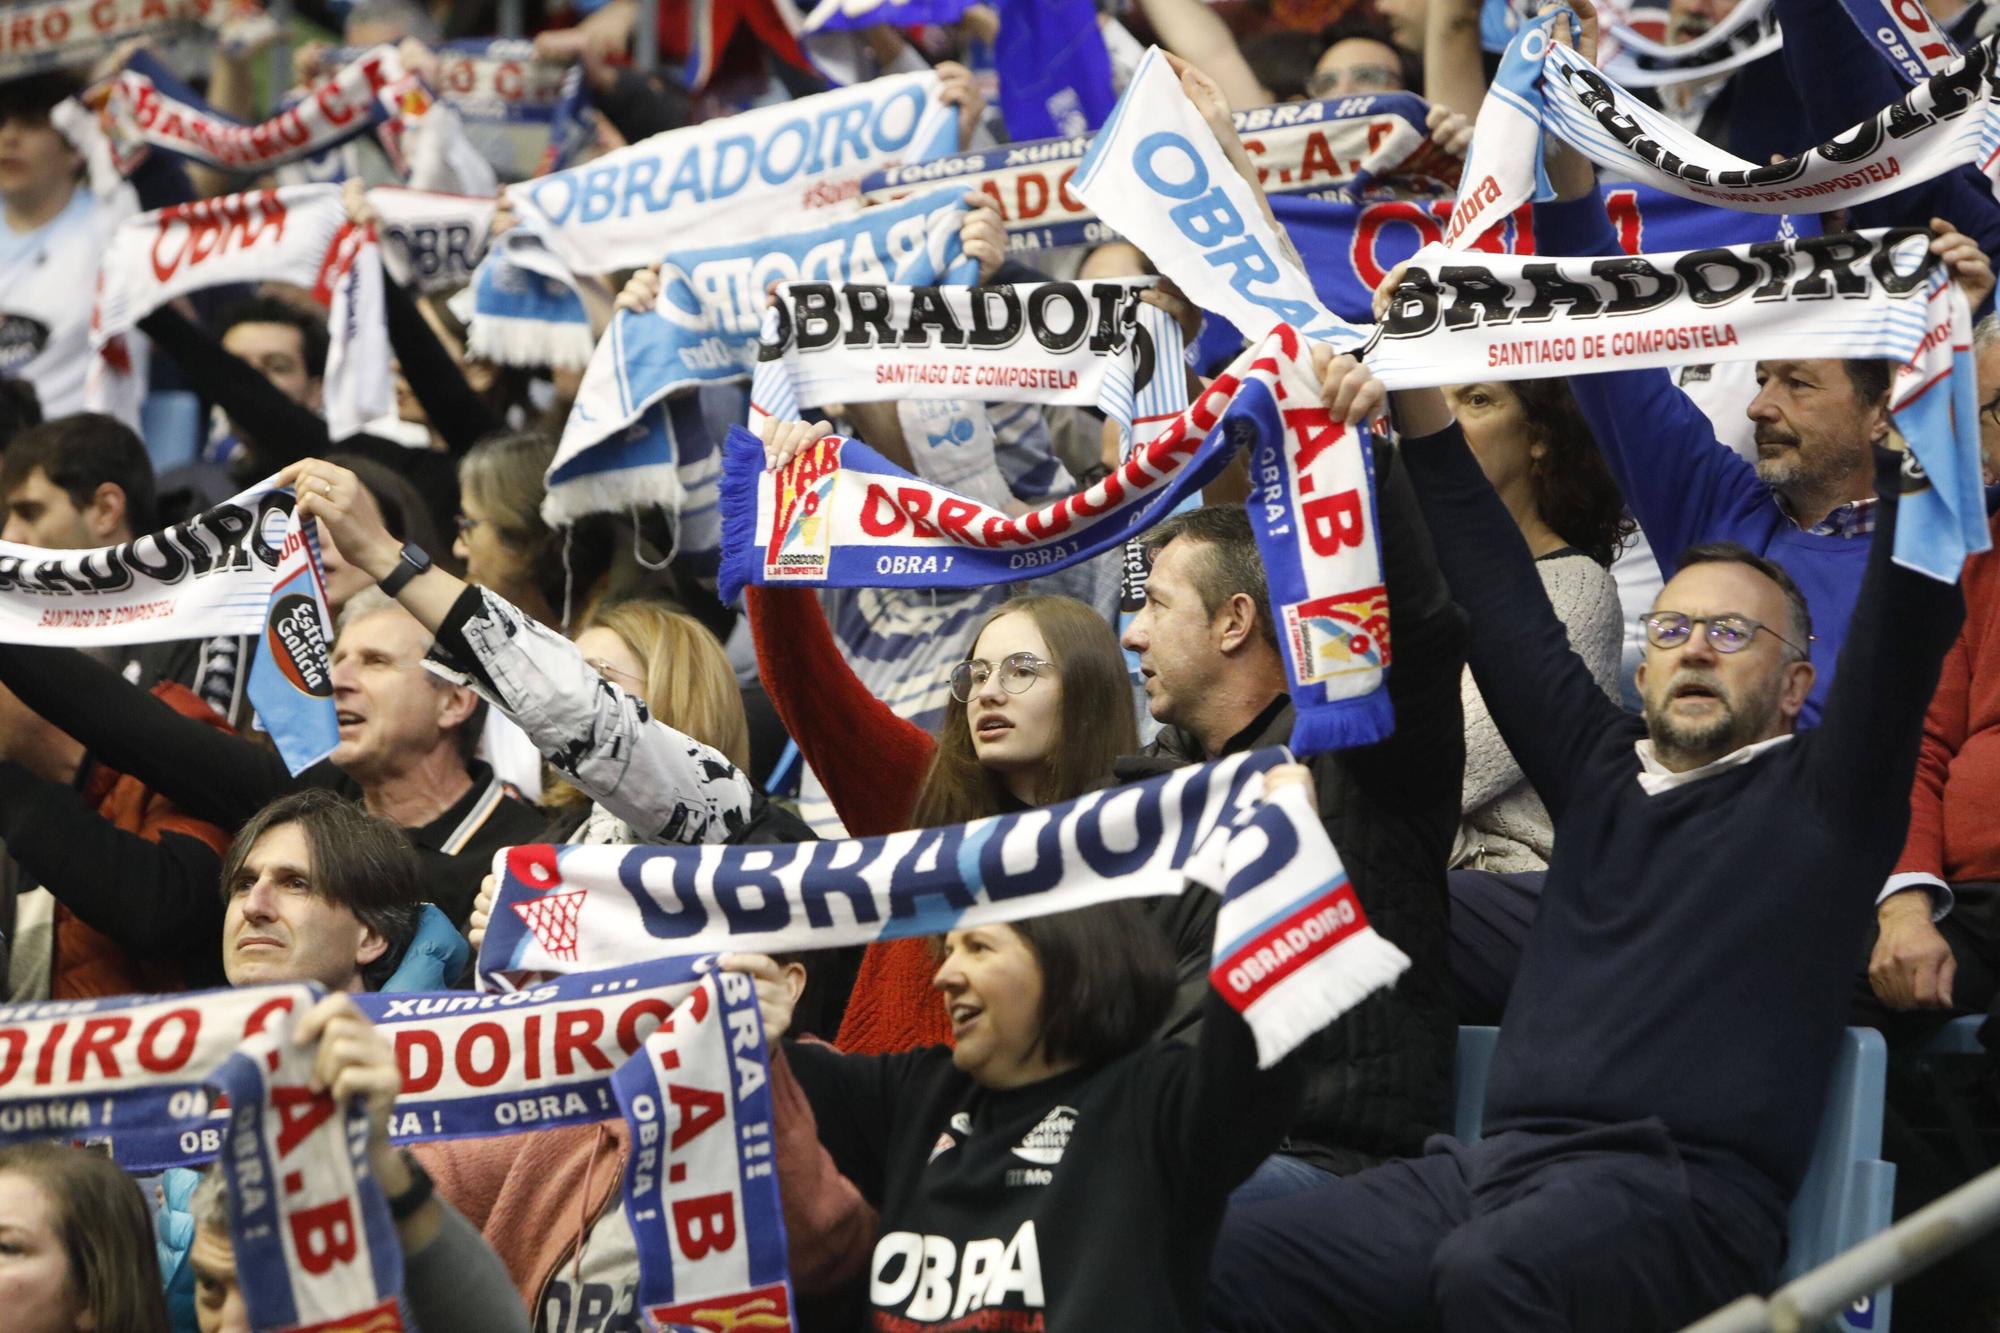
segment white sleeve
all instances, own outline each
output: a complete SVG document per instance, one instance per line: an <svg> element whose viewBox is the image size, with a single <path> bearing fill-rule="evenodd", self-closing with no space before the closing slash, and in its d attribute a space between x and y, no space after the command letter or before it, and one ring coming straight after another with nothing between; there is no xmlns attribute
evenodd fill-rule
<svg viewBox="0 0 2000 1333"><path fill-rule="evenodd" d="M748 778L718 751L651 717L644 702L613 685L590 667L572 643L481 588L481 609L462 626L463 642L477 660L478 672L467 683L524 730L547 760L584 792L640 835L661 842L696 844L723 842L747 825L754 795Z"/></svg>
<svg viewBox="0 0 2000 1333"><path fill-rule="evenodd" d="M1928 889L1932 896L1932 921L1942 920L1954 905L1954 896L1948 884L1938 877L1922 872L1905 872L1891 875L1875 901L1878 907L1891 896L1910 889Z"/></svg>

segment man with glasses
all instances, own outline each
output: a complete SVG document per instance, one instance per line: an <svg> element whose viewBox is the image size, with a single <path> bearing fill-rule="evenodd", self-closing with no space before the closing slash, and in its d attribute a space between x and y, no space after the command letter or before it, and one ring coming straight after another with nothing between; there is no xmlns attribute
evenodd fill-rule
<svg viewBox="0 0 2000 1333"><path fill-rule="evenodd" d="M1471 616L1470 669L1501 734L1555 820L1555 850L1486 1084L1482 1138L1434 1140L1423 1154L1280 1200L1231 1209L1211 1268L1210 1328L1224 1332L1436 1328L1448 1333L1629 1333L1677 1328L1746 1292L1772 1286L1785 1251L1787 1210L1806 1173L1848 1009L1849 990L1875 896L1902 846L1907 812L1900 798L1916 767L1923 709L1964 609L1959 589L1901 568L1890 559L1901 459L1884 450L1875 474L1878 524L1836 683L1817 729L1794 732L1814 682L1813 629L1805 598L1785 570L1739 545L1717 542L1687 549L1646 618L1642 721L1608 701L1568 642L1515 527L1436 390L1394 395L1405 461L1453 595ZM1346 357L1320 376L1339 395L1369 381Z"/></svg>

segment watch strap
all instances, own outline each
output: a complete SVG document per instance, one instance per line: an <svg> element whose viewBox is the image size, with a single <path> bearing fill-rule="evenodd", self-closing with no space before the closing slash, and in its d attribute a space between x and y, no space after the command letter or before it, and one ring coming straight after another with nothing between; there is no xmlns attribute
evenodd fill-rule
<svg viewBox="0 0 2000 1333"><path fill-rule="evenodd" d="M406 1221L431 1200L434 1192L434 1182L416 1158L406 1150L399 1150L403 1162L411 1177L410 1185L405 1191L386 1200L392 1218L398 1222Z"/></svg>
<svg viewBox="0 0 2000 1333"><path fill-rule="evenodd" d="M415 577L431 568L433 563L429 554L412 542L403 546L400 560L396 568L377 586L386 594L394 598Z"/></svg>

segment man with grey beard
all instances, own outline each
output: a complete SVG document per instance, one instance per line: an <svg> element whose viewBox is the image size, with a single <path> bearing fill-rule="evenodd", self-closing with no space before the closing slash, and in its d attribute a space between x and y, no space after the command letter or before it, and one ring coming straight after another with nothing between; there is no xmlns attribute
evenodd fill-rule
<svg viewBox="0 0 2000 1333"><path fill-rule="evenodd" d="M1210 1273L1210 1333L1436 1328L1443 1333L1664 1333L1775 1279L1784 1251L1787 1208L1806 1174L1875 897L1902 848L1925 707L1964 611L1960 590L1895 565L1890 557L1902 476L1887 450L1872 474L1881 529L1866 553L1840 673L1818 728L1794 732L1814 683L1809 605L1785 569L1733 542L1689 547L1645 619L1644 722L1608 701L1567 641L1515 526L1435 390L1394 395L1403 457L1451 591L1470 619L1469 666L1497 727L1555 821L1555 845L1531 933L1500 1026L1478 1142L1435 1137L1421 1154L1227 1213ZM1341 416L1380 385L1350 356L1320 368L1329 411ZM1808 449L1773 441L1774 456L1809 460Z"/></svg>

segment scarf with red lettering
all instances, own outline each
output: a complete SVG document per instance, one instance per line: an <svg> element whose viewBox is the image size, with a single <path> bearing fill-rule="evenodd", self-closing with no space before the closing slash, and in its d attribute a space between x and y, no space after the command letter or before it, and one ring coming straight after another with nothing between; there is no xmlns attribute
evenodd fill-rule
<svg viewBox="0 0 2000 1333"><path fill-rule="evenodd" d="M828 436L777 472L765 471L762 447L746 430L733 429L724 454L722 595L727 602L747 583L835 586L982 587L1034 577L1091 559L1157 522L1246 448L1254 490L1246 502L1264 561L1272 614L1297 712L1291 744L1301 754L1374 742L1394 728L1386 687L1390 625L1376 532L1372 459L1364 434L1327 417L1298 332L1283 325L1245 353L1188 408L1107 477L1086 490L1014 517L909 474L857 441Z"/></svg>
<svg viewBox="0 0 2000 1333"><path fill-rule="evenodd" d="M322 994L317 986L284 985L158 997L0 1007L0 1141L60 1138L80 1145L99 1142L128 1120L192 1122L207 1111L210 1089L228 1099L230 1109L220 1148L230 1192L232 1241L239 1280L253 1328L260 1330L337 1327L392 1333L407 1326L401 1309L402 1251L384 1200L366 1162L367 1113L359 1101L339 1108L328 1093L310 1089L314 1053L291 1040L292 1024Z"/></svg>
<svg viewBox="0 0 2000 1333"><path fill-rule="evenodd" d="M258 125L246 125L208 107L199 96L143 51L133 55L122 70L92 93L120 170L128 174L148 150L160 149L208 167L252 176L317 154L387 122L402 110L406 98L430 99L418 79L406 73L392 46L373 48L310 90L301 100Z"/></svg>
<svg viewBox="0 0 2000 1333"><path fill-rule="evenodd" d="M198 34L205 29L219 31L226 46L240 33L247 39L252 28L272 22L253 0L44 0L40 3L9 4L0 23L0 77L10 78L42 68L76 65L133 37L148 36L157 41L183 33Z"/></svg>
<svg viewBox="0 0 2000 1333"><path fill-rule="evenodd" d="M100 349L162 305L187 293L220 285L280 281L310 290L329 310L329 348L324 380L324 399L330 437L337 441L362 430L366 422L390 410L387 334L380 261L372 229L356 229L348 222L337 185L313 185L222 196L158 210L128 219L117 229L102 259L92 327L93 345ZM116 391L117 370L100 356L86 390L89 401L104 402Z"/></svg>

